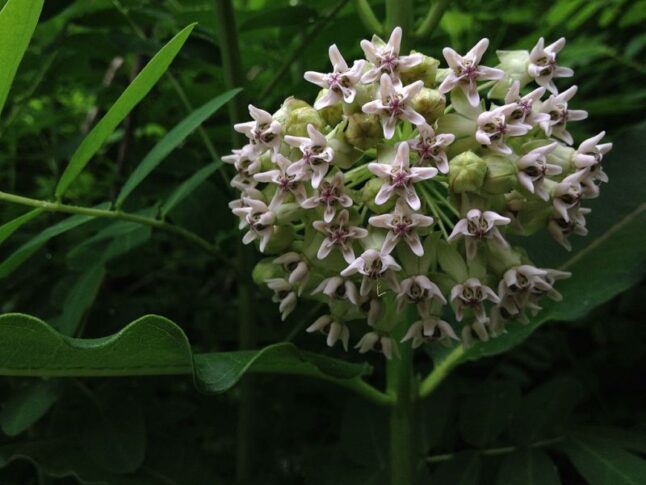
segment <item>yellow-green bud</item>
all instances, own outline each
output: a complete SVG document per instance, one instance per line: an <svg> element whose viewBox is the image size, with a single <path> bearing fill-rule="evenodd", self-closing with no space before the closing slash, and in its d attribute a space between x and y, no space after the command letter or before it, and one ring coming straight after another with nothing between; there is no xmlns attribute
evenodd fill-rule
<svg viewBox="0 0 646 485"><path fill-rule="evenodd" d="M573 148L558 144L555 149L548 153L546 157L547 163L560 166L562 169L562 176L566 176L577 170L573 160L573 156L576 152Z"/></svg>
<svg viewBox="0 0 646 485"><path fill-rule="evenodd" d="M347 131L346 127L348 123L345 121L338 124L326 137L328 144L334 151L334 156L333 163L334 165L343 169L348 169L362 156L362 152L354 147L347 139Z"/></svg>
<svg viewBox="0 0 646 485"><path fill-rule="evenodd" d="M461 283L467 279L469 275L467 267L463 258L455 247L444 241L439 241L438 243L437 252L438 262L442 270L450 276L456 283Z"/></svg>
<svg viewBox="0 0 646 485"><path fill-rule="evenodd" d="M294 239L295 233L293 226L289 225L290 226L275 226L273 235L271 237L268 242L264 252L267 254L278 254L283 252L290 247Z"/></svg>
<svg viewBox="0 0 646 485"><path fill-rule="evenodd" d="M375 147L383 138L382 127L379 118L375 115L363 113L356 113L348 116L348 123L345 135L348 142L361 150L366 150Z"/></svg>
<svg viewBox="0 0 646 485"><path fill-rule="evenodd" d="M278 111L273 114L273 118L277 121L284 127L290 114L294 109L309 107L311 107L308 103L292 96L286 99L282 104Z"/></svg>
<svg viewBox="0 0 646 485"><path fill-rule="evenodd" d="M252 272L253 281L258 285L263 285L268 279L282 277L284 276L284 271L280 265L273 263L273 257L271 258L264 258L256 264Z"/></svg>
<svg viewBox="0 0 646 485"><path fill-rule="evenodd" d="M321 116L329 126L335 126L342 121L343 117L343 108L342 103L336 103L338 104L330 105L318 110ZM317 96L317 100L324 96L328 91L327 89L322 89Z"/></svg>
<svg viewBox="0 0 646 485"><path fill-rule="evenodd" d="M471 192L478 192L483 186L487 170L487 165L484 160L476 155L472 151L467 151L457 156L450 161L449 166L449 182L451 190L456 193Z"/></svg>
<svg viewBox="0 0 646 485"><path fill-rule="evenodd" d="M529 52L526 50L515 50L511 51L496 51L500 61L498 68L503 70L505 74L504 78L495 84L488 94L489 98L499 99L503 99L514 81L518 80L521 87L525 86L531 79L527 71L529 64Z"/></svg>
<svg viewBox="0 0 646 485"><path fill-rule="evenodd" d="M372 178L366 183L361 191L361 200L370 210L378 214L388 213L392 211L395 205L394 197L382 205L377 205L375 202L375 198L384 182L381 178Z"/></svg>
<svg viewBox="0 0 646 485"><path fill-rule="evenodd" d="M444 114L444 110L446 105L446 98L439 91L427 88L423 88L411 101L411 107L425 118L428 123L431 124Z"/></svg>
<svg viewBox="0 0 646 485"><path fill-rule="evenodd" d="M291 111L284 126L284 133L293 136L308 137L307 126L311 123L318 131L322 132L326 124L323 118L313 107L305 107L297 108Z"/></svg>
<svg viewBox="0 0 646 485"><path fill-rule="evenodd" d="M509 192L517 186L517 169L516 165L509 157L505 157L498 155L489 155L484 158L487 168L487 172L485 178L483 187L484 191L490 194L504 194Z"/></svg>
<svg viewBox="0 0 646 485"><path fill-rule="evenodd" d="M276 224L288 224L295 221L303 216L304 209L296 202L284 202L277 207L274 211L276 218Z"/></svg>
<svg viewBox="0 0 646 485"><path fill-rule="evenodd" d="M400 72L400 78L403 84L406 85L410 84L418 80L423 80L425 87L431 88L435 84L438 67L440 63L438 60L432 57L424 55L421 63L404 72ZM415 51L411 51L411 54L416 53Z"/></svg>

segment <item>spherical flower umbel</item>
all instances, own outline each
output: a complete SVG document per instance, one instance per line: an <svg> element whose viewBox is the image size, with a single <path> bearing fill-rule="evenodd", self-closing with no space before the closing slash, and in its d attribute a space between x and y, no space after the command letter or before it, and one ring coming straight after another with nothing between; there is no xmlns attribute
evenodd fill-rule
<svg viewBox="0 0 646 485"><path fill-rule="evenodd" d="M566 44L563 38L547 46L542 38L528 51L497 51L502 63L494 69L483 64L489 41L484 38L463 56L447 47L442 50L447 66L420 53L401 53L402 30L397 26L386 41L376 37L360 42L366 58L347 62L334 44L329 49L331 73L306 72L304 78L322 88L313 106L290 96L274 114L250 105L251 121L234 126L249 139L244 146L222 158L236 169L231 184L241 195L229 204L239 223L245 245L255 243L267 257L259 262L253 278L268 285L283 320L298 311L301 300L322 302L327 308L305 331L325 333L328 346L354 347L360 354L376 350L389 359L400 356L399 345L474 345L513 330L514 322L527 323L540 311L543 299L560 299L558 283L570 273L536 266L522 247L511 245L545 227L559 245L571 250L570 236L586 234L587 200L600 196L600 184L609 181L602 164L613 144L604 142L605 131L583 141L574 149L567 122L585 119L588 113L568 107L577 90L575 85L559 92L557 84L574 73L556 63L556 55ZM485 84L495 87L484 96Z"/></svg>

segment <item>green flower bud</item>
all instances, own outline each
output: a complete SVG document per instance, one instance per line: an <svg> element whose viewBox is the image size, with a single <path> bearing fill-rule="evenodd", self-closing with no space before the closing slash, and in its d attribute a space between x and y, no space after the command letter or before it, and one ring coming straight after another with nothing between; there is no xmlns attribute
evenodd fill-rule
<svg viewBox="0 0 646 485"><path fill-rule="evenodd" d="M364 113L356 113L348 116L348 123L345 135L348 142L361 150L365 150L373 147L379 143L383 138L382 127L378 116Z"/></svg>
<svg viewBox="0 0 646 485"><path fill-rule="evenodd" d="M351 104L341 103L345 115L351 115L357 113L362 113L362 106L367 103L374 100L377 94L377 87L371 84L356 84L354 87L356 92L354 100Z"/></svg>
<svg viewBox="0 0 646 485"><path fill-rule="evenodd" d="M509 157L505 157L498 155L489 155L484 158L487 167L487 171L484 182L483 188L485 192L496 195L499 194L504 194L509 192L517 186L517 169L516 165Z"/></svg>
<svg viewBox="0 0 646 485"><path fill-rule="evenodd" d="M308 137L307 128L308 124L312 124L318 131L322 132L326 124L323 118L315 108L308 106L294 109L290 112L285 125L284 126L284 134L295 136Z"/></svg>
<svg viewBox="0 0 646 485"><path fill-rule="evenodd" d="M488 94L489 98L503 99L514 81L519 80L521 88L527 84L531 79L527 71L529 64L529 52L526 50L516 50L512 51L496 51L500 61L499 68L505 72L505 77L500 81L495 84Z"/></svg>
<svg viewBox="0 0 646 485"><path fill-rule="evenodd" d="M280 225L288 224L302 217L303 215L304 209L302 209L298 203L294 202L280 204L274 211L276 218L276 223Z"/></svg>
<svg viewBox="0 0 646 485"><path fill-rule="evenodd" d="M290 247L294 239L295 233L293 226L289 225L287 226L275 226L274 232L265 249L265 254L278 254L283 252Z"/></svg>
<svg viewBox="0 0 646 485"><path fill-rule="evenodd" d="M551 205L547 204L542 200L535 197L527 198L518 192L514 191L510 195L506 196L506 205L508 210L516 214L516 220L508 227L514 233L526 236L531 235L544 228L553 210Z"/></svg>
<svg viewBox="0 0 646 485"><path fill-rule="evenodd" d="M287 98L282 104L278 111L273 114L273 118L279 122L283 127L287 122L288 118L291 112L296 109L302 108L311 107L308 103L292 96Z"/></svg>
<svg viewBox="0 0 646 485"><path fill-rule="evenodd" d="M384 214L392 211L395 205L395 200L393 197L383 205L377 205L375 202L375 198L384 182L381 178L371 178L364 186L361 190L361 200L369 209L377 214Z"/></svg>
<svg viewBox="0 0 646 485"><path fill-rule="evenodd" d="M446 105L446 98L439 91L427 88L423 88L411 101L412 108L424 117L429 124L433 123L444 114L444 110Z"/></svg>
<svg viewBox="0 0 646 485"><path fill-rule="evenodd" d="M349 123L347 121L343 121L336 126L326 137L328 144L334 151L333 165L334 165L343 169L348 169L362 156L362 152L358 150L349 142L348 138L347 127Z"/></svg>
<svg viewBox="0 0 646 485"><path fill-rule="evenodd" d="M483 253L488 266L498 275L502 276L507 269L521 264L521 254L516 249L509 246L504 246L488 239L485 244Z"/></svg>
<svg viewBox="0 0 646 485"><path fill-rule="evenodd" d="M280 265L273 263L273 257L271 258L264 258L256 264L252 272L252 280L258 285L263 285L268 279L280 277L284 277L284 271Z"/></svg>
<svg viewBox="0 0 646 485"><path fill-rule="evenodd" d="M424 55L421 63L413 67L408 71L400 73L400 78L403 84L407 85L419 80L424 82L425 87L431 88L434 86L436 79L438 67L440 63L437 59ZM411 51L411 54L416 53L416 51Z"/></svg>
<svg viewBox="0 0 646 485"><path fill-rule="evenodd" d="M560 166L563 170L561 176L564 177L572 173L577 170L573 160L573 155L575 154L576 150L570 147L558 144L556 148L546 155L547 164L552 164Z"/></svg>
<svg viewBox="0 0 646 485"><path fill-rule="evenodd" d="M487 171L487 165L484 160L476 155L472 151L467 151L457 156L450 161L449 166L449 182L451 190L456 193L471 192L477 192L482 188Z"/></svg>
<svg viewBox="0 0 646 485"><path fill-rule="evenodd" d="M323 108L318 110L320 114L327 124L331 126L335 126L341 122L343 118L343 108L342 103L337 103L337 104L329 106ZM328 91L327 89L322 89L317 96L317 100L324 96Z"/></svg>

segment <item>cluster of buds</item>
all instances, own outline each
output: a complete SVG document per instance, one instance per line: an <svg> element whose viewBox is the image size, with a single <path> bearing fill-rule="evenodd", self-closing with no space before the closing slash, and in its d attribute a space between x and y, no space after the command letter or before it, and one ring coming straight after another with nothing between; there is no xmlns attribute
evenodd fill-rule
<svg viewBox="0 0 646 485"><path fill-rule="evenodd" d="M250 105L252 121L234 126L249 139L246 145L225 158L238 172L231 183L242 195L229 205L240 220L244 244L256 241L261 252L267 255L254 269L254 280L271 288L284 321L301 299L323 302L328 308L306 331L326 333L328 346L339 342L346 350L355 336L358 352L381 351L388 359L398 355L400 342L411 341L413 348L436 340L447 346L461 339L466 346L501 335L511 321L525 322L539 310L542 297L561 298L553 284L570 273L535 267L524 250L509 244L508 235L529 236L545 227L568 251L570 234L586 235L584 200L599 196L599 183L608 181L600 163L612 144L601 142L603 132L573 148L568 123L586 118L587 112L568 108L577 86L559 92L554 79L573 76L572 70L558 65L555 57L565 44L564 38L546 47L542 38L531 51L499 51L497 68L480 65L489 41L484 38L463 56L448 47L442 51L448 67L441 70L439 61L416 52L400 55L401 29L396 27L387 42L377 37L360 42L366 58L348 64L335 44L329 48L330 73L306 72L304 79L322 88L314 105L289 97L274 115Z"/></svg>

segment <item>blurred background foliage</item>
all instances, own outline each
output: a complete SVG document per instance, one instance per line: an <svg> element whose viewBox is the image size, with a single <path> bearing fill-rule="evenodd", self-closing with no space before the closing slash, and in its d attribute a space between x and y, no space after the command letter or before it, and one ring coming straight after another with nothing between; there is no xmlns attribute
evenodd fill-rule
<svg viewBox="0 0 646 485"><path fill-rule="evenodd" d="M191 22L199 23L166 76L124 122L68 193L69 202L87 206L114 199L130 173L163 135L196 108L226 89L218 46L214 0L47 0L37 30L20 68L0 122L0 187L5 191L48 200L75 147L150 58L172 35ZM428 467L419 472L433 483L481 483L527 483L514 472L547 461L543 483L636 483L628 480L597 482L574 465L586 452L559 441L566 428L583 436L594 435L602 452L610 445L617 461L636 470L635 453L646 454L646 428L644 410L645 293L643 283L575 323L548 325L507 355L462 366L422 408L422 428ZM117 483L230 484L235 474L237 391L215 397L198 395L187 378L51 380L1 379L0 484ZM145 313L160 314L180 323L197 349L213 351L237 348L238 230L226 204L232 195L223 173L217 172L170 212L169 220L216 242L219 255L204 254L184 241L146 227L98 219L48 242L19 270L0 280L1 312L28 312L58 326L74 322L77 337L107 336ZM636 192L644 180L643 149L646 88L644 73L646 0L475 1L453 0L433 36L420 40L414 48L437 58L446 44L462 52L486 35L495 49L531 48L539 37L569 39L559 63L575 69L574 81L580 88L573 105L590 112L590 119L572 128L578 141L605 129L616 150L609 174L633 171ZM385 418L374 408L337 389L304 380L269 376L256 379L254 483L379 484L385 480ZM360 57L359 40L370 36L349 0L238 0L234 2L245 82L243 99L273 112L288 95L313 101L317 89L302 79L304 70L327 70L327 47L335 42L348 60ZM123 208L132 212L160 206L178 184L231 148L231 124L224 108L185 141L133 194ZM293 338L308 348L322 348L321 339L306 339L300 331L316 315L302 307L283 325L268 292L257 287L252 296L257 319L259 345ZM63 217L45 213L2 244L2 258ZM642 195L615 186L612 195L603 193L598 206ZM25 211L20 206L1 205L0 220L9 221ZM417 1L416 18L425 16L429 2ZM549 244L543 260L554 260L555 245ZM378 17L383 18L384 5L370 1ZM428 358L420 355L419 369L429 368ZM14 408L27 409L28 417L11 414ZM64 444L48 441L65 436Z"/></svg>

